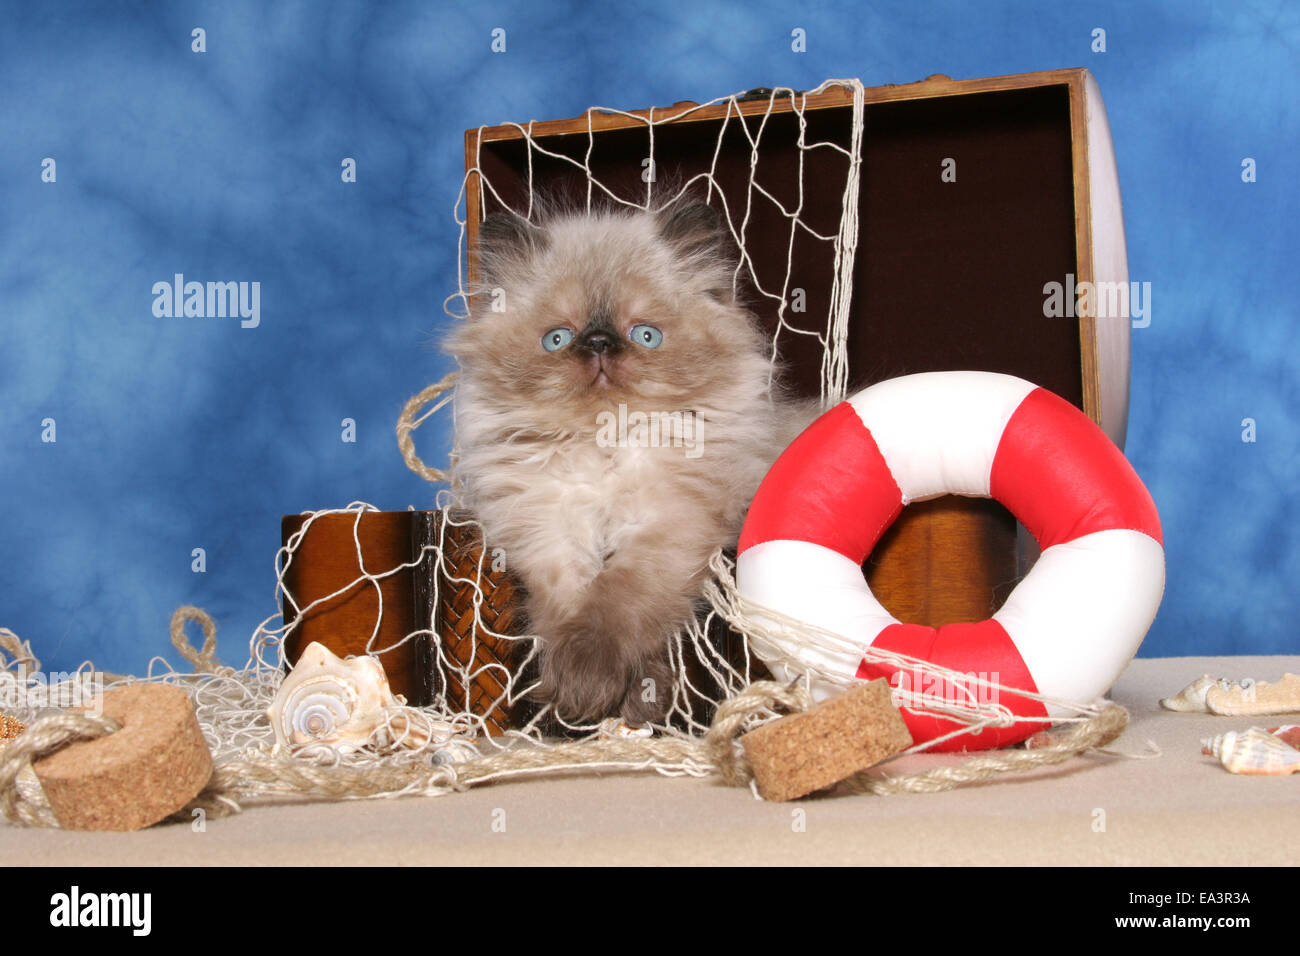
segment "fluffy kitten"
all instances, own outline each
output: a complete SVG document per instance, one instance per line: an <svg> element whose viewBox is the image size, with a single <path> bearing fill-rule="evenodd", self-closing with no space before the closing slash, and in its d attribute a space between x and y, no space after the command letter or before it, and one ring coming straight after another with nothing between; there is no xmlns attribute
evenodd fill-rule
<svg viewBox="0 0 1300 956"><path fill-rule="evenodd" d="M782 403L769 392L769 347L753 316L736 301L719 217L706 205L679 204L656 213L615 211L553 215L539 226L511 216L491 216L482 226L478 251L481 283L470 317L451 334L445 346L461 364L456 403L458 453L455 471L492 547L504 547L507 564L524 582L529 630L541 636L541 684L535 695L571 722L620 715L633 724L662 720L672 695L667 639L693 612L713 550L734 544L746 508L769 464L813 413L808 406Z"/></svg>

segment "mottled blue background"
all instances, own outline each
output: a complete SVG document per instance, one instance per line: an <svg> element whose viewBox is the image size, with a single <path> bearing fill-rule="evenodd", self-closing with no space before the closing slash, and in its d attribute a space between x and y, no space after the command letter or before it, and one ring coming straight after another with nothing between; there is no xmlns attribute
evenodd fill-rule
<svg viewBox="0 0 1300 956"><path fill-rule="evenodd" d="M831 76L860 76L869 85L915 81L937 71L960 79L1084 65L1096 73L1109 108L1123 187L1132 277L1153 283L1152 325L1133 333L1133 403L1128 452L1162 509L1170 564L1167 598L1143 654L1295 652L1297 645L1297 333L1296 264L1300 5L1274 0L1230 4L1091 2L656 3L447 3L3 4L0 20L0 622L31 640L50 668L68 669L86 657L114 670L142 671L151 655L168 651L167 619L178 604L201 604L220 622L225 659L239 663L254 625L275 610L273 570L280 514L363 499L389 510L430 504L430 488L404 468L391 428L404 399L449 368L431 346L456 277L453 207L463 169L462 131L478 124L576 115L592 103L627 108L704 99L763 84L808 88ZM261 327L241 330L236 320L155 319L151 286L177 272L194 279L261 281ZM430 426L419 441L427 460L442 462L449 440ZM339 181L343 156L357 158L358 183ZM489 52L492 28L507 29L508 52ZM40 182L42 158L57 159L57 184ZM1240 161L1257 159L1258 183L1241 183ZM1092 28L1107 29L1108 52L1090 52ZM192 548L207 549L207 573L190 572ZM40 422L56 418L58 443L41 443ZM193 27L207 29L207 53L190 52ZM807 30L807 53L790 51L791 28ZM340 442L342 418L357 420L357 443ZM1258 442L1241 442L1242 418L1257 419Z"/></svg>

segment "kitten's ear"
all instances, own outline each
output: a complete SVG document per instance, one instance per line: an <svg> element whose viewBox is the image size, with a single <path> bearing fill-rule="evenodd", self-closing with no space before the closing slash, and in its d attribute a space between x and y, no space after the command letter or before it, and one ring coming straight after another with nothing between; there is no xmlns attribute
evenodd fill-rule
<svg viewBox="0 0 1300 956"><path fill-rule="evenodd" d="M730 233L722 213L705 204L678 202L658 211L655 217L659 235L675 252L692 275L700 290L725 304L732 304L735 300L731 274L738 259Z"/></svg>
<svg viewBox="0 0 1300 956"><path fill-rule="evenodd" d="M716 256L725 248L728 233L721 213L704 203L692 203L678 202L658 211L656 215L656 223L660 237L688 256L705 252Z"/></svg>
<svg viewBox="0 0 1300 956"><path fill-rule="evenodd" d="M546 245L545 234L541 229L521 217L511 213L495 213L490 215L479 225L477 254L485 278L501 279L509 270Z"/></svg>

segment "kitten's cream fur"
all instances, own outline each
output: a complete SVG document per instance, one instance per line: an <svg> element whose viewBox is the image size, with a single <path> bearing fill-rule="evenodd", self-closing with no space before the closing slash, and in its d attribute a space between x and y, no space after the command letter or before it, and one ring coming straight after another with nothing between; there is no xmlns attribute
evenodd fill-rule
<svg viewBox="0 0 1300 956"><path fill-rule="evenodd" d="M529 629L542 637L540 699L552 702L565 720L589 720L619 713L633 724L662 719L672 689L666 654L668 636L692 614L714 549L734 544L746 507L769 464L811 415L807 408L782 404L769 393L768 343L732 292L732 268L715 213L703 205L680 205L658 213L620 212L552 216L540 227L509 216L485 221L479 251L482 288L469 317L445 343L462 366L456 397L457 458L455 471L492 547L503 547L507 564L525 583ZM698 421L698 432L656 447L613 446L598 440L622 403L627 413L681 413L674 422ZM664 335L657 349L629 341L629 329L648 324ZM552 353L542 348L542 337L553 329L569 329L574 342Z"/></svg>

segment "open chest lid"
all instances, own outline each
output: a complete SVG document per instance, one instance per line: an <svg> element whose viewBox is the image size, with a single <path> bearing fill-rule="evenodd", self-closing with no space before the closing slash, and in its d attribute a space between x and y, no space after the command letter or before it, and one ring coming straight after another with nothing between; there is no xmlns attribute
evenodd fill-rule
<svg viewBox="0 0 1300 956"><path fill-rule="evenodd" d="M506 207L529 216L540 193L590 203L657 204L673 195L664 188L699 179L711 204L723 209L743 250L742 294L775 339L791 385L805 395L851 392L876 381L913 372L960 369L1007 372L1041 384L1081 407L1122 448L1127 424L1129 367L1128 275L1118 178L1104 106L1094 78L1083 68L963 81L938 76L910 85L864 88L855 81L829 81L816 91L762 90L713 101L634 111L592 109L577 118L483 127L466 132L465 222L468 248L473 249L482 217Z"/></svg>

